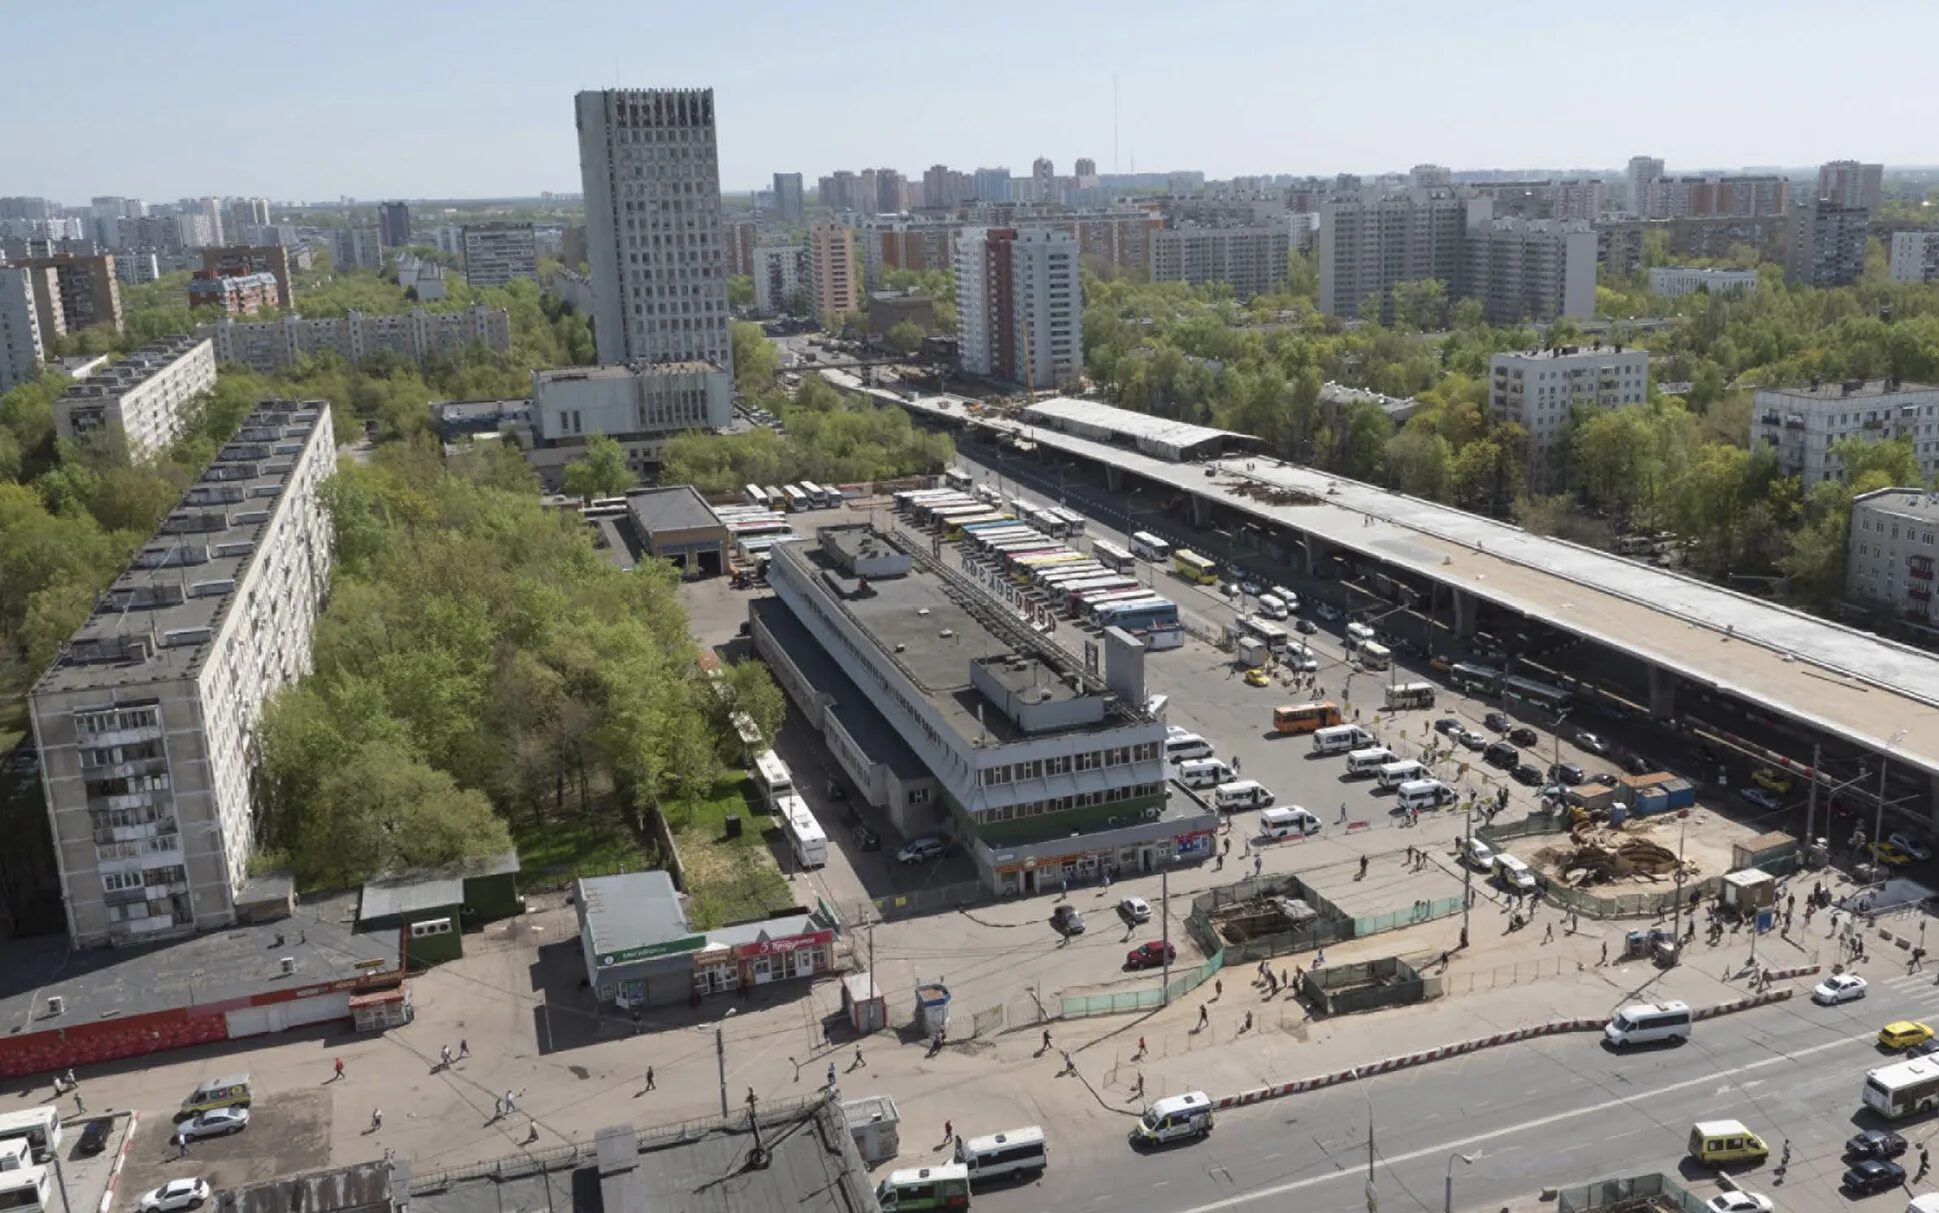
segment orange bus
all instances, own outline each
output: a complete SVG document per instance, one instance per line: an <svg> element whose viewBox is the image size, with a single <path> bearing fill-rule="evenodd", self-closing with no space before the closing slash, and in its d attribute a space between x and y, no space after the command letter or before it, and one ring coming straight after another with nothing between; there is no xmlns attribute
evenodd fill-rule
<svg viewBox="0 0 1939 1213"><path fill-rule="evenodd" d="M1273 712L1273 725L1276 732L1286 734L1312 733L1319 729L1336 726L1342 723L1341 711L1333 701L1322 701L1290 706L1276 707Z"/></svg>

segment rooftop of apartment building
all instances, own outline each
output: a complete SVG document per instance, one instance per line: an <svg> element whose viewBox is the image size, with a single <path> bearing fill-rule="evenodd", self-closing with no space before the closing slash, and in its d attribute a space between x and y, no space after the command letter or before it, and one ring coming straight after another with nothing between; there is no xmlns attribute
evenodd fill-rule
<svg viewBox="0 0 1939 1213"><path fill-rule="evenodd" d="M1895 517L1929 521L1939 520L1939 493L1917 487L1896 487L1876 490L1853 498L1854 509L1862 505L1867 509Z"/></svg>
<svg viewBox="0 0 1939 1213"><path fill-rule="evenodd" d="M1838 402L1907 394L1939 392L1939 388L1889 379L1871 380L1848 379L1840 381L1816 381L1803 386L1757 388L1755 395L1759 398L1770 396L1813 402Z"/></svg>
<svg viewBox="0 0 1939 1213"><path fill-rule="evenodd" d="M311 441L332 442L326 401L267 401L254 409L112 584L98 597L93 611L36 684L35 694L158 683L191 676L212 652L212 640L236 598L239 583L259 553L258 543L300 454Z"/></svg>
<svg viewBox="0 0 1939 1213"><path fill-rule="evenodd" d="M71 384L63 393L63 400L99 399L121 395L139 386L193 351L197 345L207 344L207 338L192 336L174 336L160 339L132 352L123 359L92 371L85 379Z"/></svg>
<svg viewBox="0 0 1939 1213"><path fill-rule="evenodd" d="M1580 358L1595 358L1612 356L1626 353L1635 356L1647 357L1647 351L1636 347L1625 348L1622 344L1594 345L1588 346L1569 345L1531 350L1498 352L1491 357L1498 359L1512 359L1520 361L1564 361Z"/></svg>
<svg viewBox="0 0 1939 1213"><path fill-rule="evenodd" d="M534 380L537 384L582 380L629 379L649 372L664 374L713 372L723 369L705 360L654 362L637 361L589 367L570 367L534 371Z"/></svg>
<svg viewBox="0 0 1939 1213"><path fill-rule="evenodd" d="M1027 733L973 685L971 666L979 663L1004 690L1035 703L1066 703L1096 694L1076 689L1063 662L1047 660L1049 650L1017 642L1026 632L1019 624L1013 637L1000 634L988 621L998 619L999 608L970 589L957 587L918 563L904 575L855 577L848 562L871 543L886 548L885 538L865 526L823 529L850 532L822 540L835 554L808 543L777 545L773 559L799 564L879 648L882 656L899 667L961 738L974 745L991 738L997 743L1047 735L1042 731ZM1099 721L1052 731L1052 735L1126 723L1106 712Z"/></svg>

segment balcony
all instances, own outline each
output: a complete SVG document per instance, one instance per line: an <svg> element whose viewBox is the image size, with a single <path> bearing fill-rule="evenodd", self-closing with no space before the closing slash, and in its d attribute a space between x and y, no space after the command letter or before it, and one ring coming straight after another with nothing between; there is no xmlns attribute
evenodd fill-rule
<svg viewBox="0 0 1939 1213"><path fill-rule="evenodd" d="M1934 576L1934 570L1931 557L1915 557L1908 558L1907 571L1909 576L1918 579L1928 581L1932 580Z"/></svg>

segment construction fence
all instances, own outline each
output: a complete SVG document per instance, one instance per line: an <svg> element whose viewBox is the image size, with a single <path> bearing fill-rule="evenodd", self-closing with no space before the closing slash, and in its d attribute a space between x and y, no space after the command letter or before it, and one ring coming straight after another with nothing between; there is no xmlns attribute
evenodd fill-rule
<svg viewBox="0 0 1939 1213"><path fill-rule="evenodd" d="M1667 1175L1655 1173L1648 1175L1609 1179L1559 1190L1557 1213L1694 1213L1707 1213L1708 1207L1704 1201L1684 1189Z"/></svg>
<svg viewBox="0 0 1939 1213"><path fill-rule="evenodd" d="M1603 919L1656 917L1674 911L1679 894L1688 905L1699 897L1714 897L1722 887L1722 876L1716 875L1682 885L1680 895L1676 886L1625 893L1601 893L1585 888L1569 888L1538 874L1545 898L1554 905L1588 918ZM1521 821L1482 826L1475 831L1477 837L1498 851L1508 848L1504 845L1512 839L1569 834L1571 822L1566 814L1531 813Z"/></svg>
<svg viewBox="0 0 1939 1213"><path fill-rule="evenodd" d="M1068 1019L1113 1014L1151 1011L1175 1001L1212 978L1224 965L1224 952L1217 952L1195 969L1174 977L1163 989L1152 987L1129 991L1065 996L1061 998L1060 1017Z"/></svg>

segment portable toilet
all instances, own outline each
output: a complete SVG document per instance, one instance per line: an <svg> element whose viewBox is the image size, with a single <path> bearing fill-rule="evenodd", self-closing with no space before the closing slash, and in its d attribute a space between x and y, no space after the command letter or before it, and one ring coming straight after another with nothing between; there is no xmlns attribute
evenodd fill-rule
<svg viewBox="0 0 1939 1213"><path fill-rule="evenodd" d="M938 982L919 985L916 990L916 1023L925 1035L932 1037L947 1027L951 996L946 986Z"/></svg>

